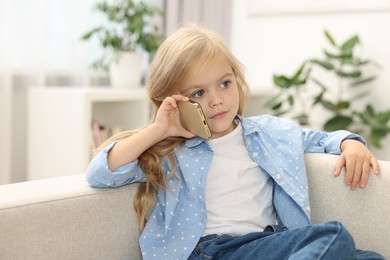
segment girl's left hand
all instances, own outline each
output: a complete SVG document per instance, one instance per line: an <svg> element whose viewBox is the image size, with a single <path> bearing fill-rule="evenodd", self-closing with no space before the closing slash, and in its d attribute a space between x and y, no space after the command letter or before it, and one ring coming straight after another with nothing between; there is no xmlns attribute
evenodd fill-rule
<svg viewBox="0 0 390 260"><path fill-rule="evenodd" d="M352 190L355 190L360 183L360 188L364 188L367 184L371 171L371 166L375 175L379 175L380 169L379 165L377 160L373 154L364 144L359 141L351 139L345 139L341 144L342 152L336 164L334 175L338 177L341 173L343 168L346 167L346 174L345 178L346 184L350 186Z"/></svg>

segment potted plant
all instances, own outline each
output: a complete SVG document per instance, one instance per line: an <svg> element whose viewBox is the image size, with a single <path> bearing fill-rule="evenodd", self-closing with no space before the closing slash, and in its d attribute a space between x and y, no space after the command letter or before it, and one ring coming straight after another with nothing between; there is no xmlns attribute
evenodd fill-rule
<svg viewBox="0 0 390 260"><path fill-rule="evenodd" d="M381 147L380 141L390 132L389 122L390 120L390 110L384 111L375 111L374 107L370 104L363 105L355 105L356 101L369 95L370 90L364 89L370 86L369 83L376 79L376 75L372 74L368 75L366 66L376 65L372 60L366 59L358 55L355 49L360 43L359 35L354 35L341 44L337 44L329 32L325 30L325 36L330 45L331 49L324 50L324 57L319 59L315 58L306 60L292 76L280 75L273 75L274 84L279 88L280 92L274 97L268 101L266 105L277 115L289 114L302 125L311 125L311 115L314 107L319 105L328 112L328 118L325 119L321 128L326 131L332 131L341 129L345 129L362 134L376 147ZM316 69L322 70L322 76L327 74L330 81L325 83L321 80L314 73ZM317 86L317 94L310 96L315 90Z"/></svg>
<svg viewBox="0 0 390 260"><path fill-rule="evenodd" d="M88 40L93 37L97 37L101 45L104 49L104 53L102 57L93 63L93 68L102 68L110 71L110 77L111 85L115 87L124 87L139 86L141 82L143 63L142 65L143 57L142 53L149 54L149 61L157 49L163 38L159 31L159 27L153 22L156 16L164 15L160 9L149 4L142 0L137 1L129 0L115 0L109 2L104 0L97 3L95 7L97 11L103 14L107 20L104 24L91 29L82 36L82 40Z"/></svg>

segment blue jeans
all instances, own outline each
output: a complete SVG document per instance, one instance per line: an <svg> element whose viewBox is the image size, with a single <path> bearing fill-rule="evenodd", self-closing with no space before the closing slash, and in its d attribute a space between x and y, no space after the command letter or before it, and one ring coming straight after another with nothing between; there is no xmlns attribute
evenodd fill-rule
<svg viewBox="0 0 390 260"><path fill-rule="evenodd" d="M270 226L262 232L251 233L243 236L217 235L209 235L201 238L198 244L188 259L238 259L242 260L249 259L274 259L278 260L285 259L329 259L333 260L340 259L386 259L375 252L356 250L354 241L349 232L339 222L333 221L290 230L285 230L279 227L274 228Z"/></svg>

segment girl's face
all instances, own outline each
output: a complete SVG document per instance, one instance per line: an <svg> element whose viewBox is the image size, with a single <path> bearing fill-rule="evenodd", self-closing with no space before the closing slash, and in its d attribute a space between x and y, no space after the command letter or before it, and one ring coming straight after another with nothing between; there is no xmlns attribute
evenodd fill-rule
<svg viewBox="0 0 390 260"><path fill-rule="evenodd" d="M212 134L212 138L217 138L225 135L234 130L235 126L233 122L239 108L239 94L236 79L233 73L231 66L223 55L218 55L217 57L211 60L201 69L199 74L195 76L194 81L184 83L181 93L185 96L189 97L191 101L198 102L201 106L206 117Z"/></svg>

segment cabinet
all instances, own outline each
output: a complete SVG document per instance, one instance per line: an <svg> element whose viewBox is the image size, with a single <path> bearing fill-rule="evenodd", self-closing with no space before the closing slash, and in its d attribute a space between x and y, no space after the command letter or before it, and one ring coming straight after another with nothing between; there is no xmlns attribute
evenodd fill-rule
<svg viewBox="0 0 390 260"><path fill-rule="evenodd" d="M27 179L30 180L85 173L90 158L93 145L91 122L94 119L98 120L102 125L117 126L123 129L133 129L144 125L151 121L151 107L147 97L146 88L129 89L66 87L35 87L28 91L28 134ZM266 101L271 95L270 91L253 90L245 116L256 115L265 113L263 106Z"/></svg>
<svg viewBox="0 0 390 260"><path fill-rule="evenodd" d="M27 179L32 180L60 176L85 173L93 147L93 140L91 128L91 122L94 118L103 125L117 126L123 129L132 129L147 124L150 117L150 108L145 88L129 89L95 88L57 87L35 87L28 92L28 112Z"/></svg>

